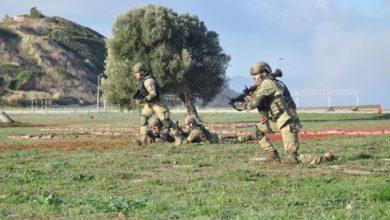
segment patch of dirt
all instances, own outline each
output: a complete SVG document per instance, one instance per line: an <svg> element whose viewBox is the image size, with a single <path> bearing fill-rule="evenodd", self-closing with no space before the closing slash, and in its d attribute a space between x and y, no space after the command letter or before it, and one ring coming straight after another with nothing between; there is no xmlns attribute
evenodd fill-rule
<svg viewBox="0 0 390 220"><path fill-rule="evenodd" d="M171 167L176 168L191 168L194 166L190 165L174 165Z"/></svg>
<svg viewBox="0 0 390 220"><path fill-rule="evenodd" d="M359 175L369 174L372 172L362 170L352 169L348 169L346 170L342 170L341 172L350 174Z"/></svg>
<svg viewBox="0 0 390 220"><path fill-rule="evenodd" d="M368 130L350 130L334 129L336 130L318 131L301 131L298 136L302 139L310 139L323 138L335 136L353 136L374 135L385 135L390 134L390 129ZM216 134L217 133L223 137L226 136L246 136L251 134L251 132L249 131L236 131L224 130L222 131L216 131ZM270 134L266 135L268 136L270 140L281 140L281 137L282 138L280 133L272 133L274 134Z"/></svg>
<svg viewBox="0 0 390 220"><path fill-rule="evenodd" d="M77 131L67 130L63 130L62 129L63 133L51 133L29 134L23 134L9 135L8 137L12 139L54 139L72 137L70 138L89 137L100 137L104 136L119 137L133 136L135 135L131 132L117 131L116 132L110 131L96 130L98 131Z"/></svg>
<svg viewBox="0 0 390 220"><path fill-rule="evenodd" d="M102 139L80 140L59 141L55 141L40 143L18 144L8 144L0 145L0 150L20 150L36 148L42 148L47 149L56 148L63 149L69 151L80 150L84 148L92 148L98 150L104 150L117 147L128 146L134 146L133 140L126 138L118 138L116 139Z"/></svg>
<svg viewBox="0 0 390 220"><path fill-rule="evenodd" d="M325 167L320 167L316 168L317 171L321 173L339 173L337 172L355 175L365 175L373 173L386 173L390 172L390 169L383 168L377 169L364 168L360 167L355 168L343 167L339 165L335 165L331 166Z"/></svg>
<svg viewBox="0 0 390 220"><path fill-rule="evenodd" d="M143 182L147 179L141 178L137 179L132 179L130 182L136 183Z"/></svg>

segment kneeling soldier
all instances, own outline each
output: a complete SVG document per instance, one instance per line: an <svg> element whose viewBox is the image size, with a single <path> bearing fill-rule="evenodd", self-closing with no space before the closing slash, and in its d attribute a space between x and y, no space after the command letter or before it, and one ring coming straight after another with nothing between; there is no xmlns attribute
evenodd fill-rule
<svg viewBox="0 0 390 220"><path fill-rule="evenodd" d="M332 160L335 158L332 152L328 151L324 156L301 155L298 153L299 143L298 134L301 126L300 125L298 116L295 104L286 86L280 81L274 78L271 74L272 72L270 66L264 62L258 62L251 68L250 73L258 86L251 96L247 96L247 101L245 104L245 109L250 110L256 108L259 110L261 122L257 126L257 135L259 142L261 148L268 153L268 156L264 162L269 163L280 163L281 161L278 153L266 135L266 134L280 131L283 139L284 148L287 154L286 163L308 163L317 164Z"/></svg>

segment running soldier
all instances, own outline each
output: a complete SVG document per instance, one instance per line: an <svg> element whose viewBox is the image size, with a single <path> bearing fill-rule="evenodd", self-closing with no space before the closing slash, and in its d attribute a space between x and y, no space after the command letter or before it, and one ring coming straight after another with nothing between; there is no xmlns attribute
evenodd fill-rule
<svg viewBox="0 0 390 220"><path fill-rule="evenodd" d="M141 114L140 139L136 141L138 145L147 146L147 125L148 119L155 113L161 122L163 127L163 132L167 134L173 129L175 138L176 145L180 145L183 141L184 138L179 129L177 125L170 120L169 110L163 101L163 95L159 86L147 67L144 63L138 63L133 66L133 72L134 76L138 82L138 88L135 94L133 95L133 99L137 100L137 102L143 106Z"/></svg>

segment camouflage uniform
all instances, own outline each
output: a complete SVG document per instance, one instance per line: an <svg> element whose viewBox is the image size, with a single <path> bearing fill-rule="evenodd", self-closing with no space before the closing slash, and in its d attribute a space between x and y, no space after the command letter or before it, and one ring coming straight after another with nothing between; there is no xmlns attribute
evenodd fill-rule
<svg viewBox="0 0 390 220"><path fill-rule="evenodd" d="M259 83L257 88L253 94L248 98L249 100L244 104L247 110L258 108L260 115L261 122L257 126L257 136L259 140L260 147L270 154L269 155L265 162L276 163L280 163L280 159L276 149L274 147L266 135L267 133L281 132L284 148L287 155L287 163L297 163L301 162L308 163L321 163L327 160L326 158L308 155L304 155L300 156L298 153L299 145L298 134L301 127L295 105L287 89L283 83L269 76L271 69L267 63L263 62L257 62L251 69L251 75L258 77Z"/></svg>
<svg viewBox="0 0 390 220"><path fill-rule="evenodd" d="M149 73L146 67L143 63L138 63L134 65L133 70L134 73L138 72L142 72L142 76L138 83L138 89L141 93L147 95L139 103L144 106L141 111L141 121L140 132L141 136L140 140L142 144L146 145L147 137L147 122L150 117L155 114L161 122L163 126L163 132L168 133L172 129L175 133L176 145L181 144L182 140L182 135L179 130L177 125L170 120L169 110L163 101L163 96L160 90L160 88L156 81Z"/></svg>
<svg viewBox="0 0 390 220"><path fill-rule="evenodd" d="M159 143L166 142L171 143L175 142L174 134L175 134L173 130L171 128L170 131L168 133L163 131L162 123L161 122L158 118L157 116L152 116L154 117L149 118L148 122L149 128L147 132L147 135L151 142L154 143Z"/></svg>
<svg viewBox="0 0 390 220"><path fill-rule="evenodd" d="M186 143L192 143L196 142L201 143L217 143L220 141L220 137L218 135L207 130L204 125L198 122L194 116L190 116L186 118L185 123L189 128L188 134L186 139Z"/></svg>

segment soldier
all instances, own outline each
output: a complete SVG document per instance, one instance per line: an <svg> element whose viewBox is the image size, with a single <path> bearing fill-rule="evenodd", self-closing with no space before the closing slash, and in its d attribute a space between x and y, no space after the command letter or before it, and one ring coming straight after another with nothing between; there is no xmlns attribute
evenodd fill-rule
<svg viewBox="0 0 390 220"><path fill-rule="evenodd" d="M211 143L217 143L221 140L220 139L218 135L207 130L203 124L199 123L195 117L193 116L188 116L185 120L185 124L187 125L189 129L188 134L186 139L186 143L195 143L193 142L202 143L206 143L204 142Z"/></svg>
<svg viewBox="0 0 390 220"><path fill-rule="evenodd" d="M136 63L133 67L133 72L135 77L138 81L138 88L137 92L133 96L133 98L138 100L143 107L141 111L140 139L136 141L138 145L146 146L147 142L147 124L148 118L155 114L161 122L163 127L163 133L168 134L172 128L175 133L175 139L176 145L180 145L184 138L179 130L177 125L170 120L169 110L165 104L163 103L163 99L160 87L150 73L146 65L142 63Z"/></svg>
<svg viewBox="0 0 390 220"><path fill-rule="evenodd" d="M171 143L175 142L175 140L172 134L172 132L166 133L167 132L163 132L163 127L161 121L157 118L159 117L151 117L148 122L148 123L150 127L147 133L147 135L153 143L160 142L166 142Z"/></svg>
<svg viewBox="0 0 390 220"><path fill-rule="evenodd" d="M317 163L317 164L332 160L335 158L333 153L329 151L323 156L301 155L298 154L299 144L298 133L301 128L295 104L286 86L280 81L271 76L272 71L269 65L265 62L258 62L250 69L250 73L258 86L252 95L246 97L246 101L244 105L247 110L258 108L260 115L261 122L257 126L257 136L259 141L260 147L268 153L268 157L262 162L278 164L282 162L277 151L269 140L266 135L268 133L281 131L284 147L287 154L286 162L289 163L297 164L301 162L306 163Z"/></svg>

